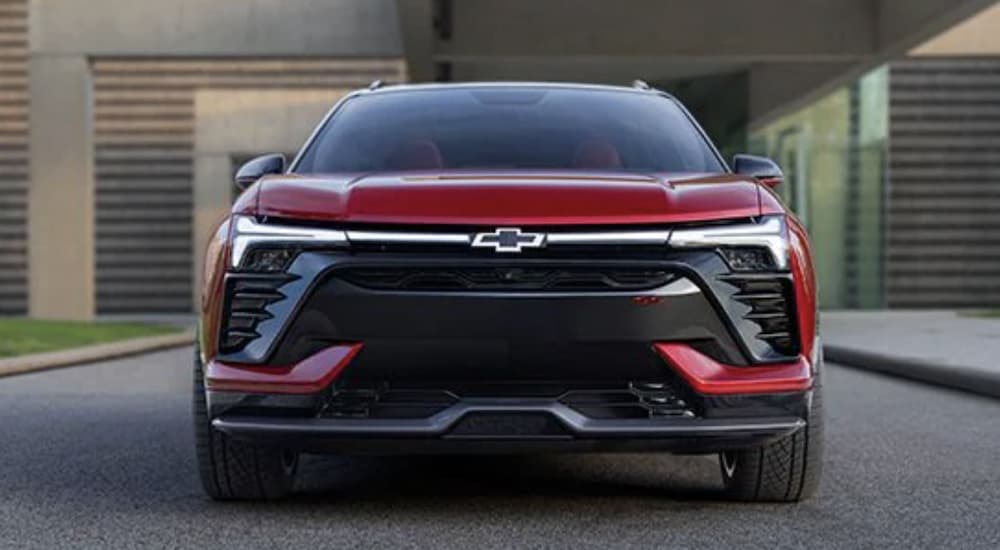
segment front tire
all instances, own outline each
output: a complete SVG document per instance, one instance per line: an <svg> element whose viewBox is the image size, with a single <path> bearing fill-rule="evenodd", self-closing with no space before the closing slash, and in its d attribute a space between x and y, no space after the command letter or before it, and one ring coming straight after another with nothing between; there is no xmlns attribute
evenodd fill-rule
<svg viewBox="0 0 1000 550"><path fill-rule="evenodd" d="M213 428L207 410L204 376L199 350L196 348L194 362L193 417L198 466L201 481L205 492L214 500L270 500L282 498L292 491L299 458L297 454L287 450L273 447L262 447L235 440Z"/></svg>
<svg viewBox="0 0 1000 550"><path fill-rule="evenodd" d="M720 453L719 460L726 494L732 499L751 502L797 502L811 498L816 494L820 480L824 432L822 404L822 389L818 381L813 390L812 401L806 427L791 435L758 448Z"/></svg>

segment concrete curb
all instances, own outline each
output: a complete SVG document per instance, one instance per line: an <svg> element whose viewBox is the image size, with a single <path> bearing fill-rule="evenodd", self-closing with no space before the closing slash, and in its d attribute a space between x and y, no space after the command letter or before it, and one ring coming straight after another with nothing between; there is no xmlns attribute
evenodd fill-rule
<svg viewBox="0 0 1000 550"><path fill-rule="evenodd" d="M189 329L178 333L139 338L52 352L42 353L0 360L0 378L9 376L65 367L146 353L154 351L190 345L194 342L194 331Z"/></svg>
<svg viewBox="0 0 1000 550"><path fill-rule="evenodd" d="M869 370L992 397L1000 398L1000 372L990 372L976 368L930 362L924 359L892 356L834 345L825 344L823 348L825 359L829 362L865 370Z"/></svg>

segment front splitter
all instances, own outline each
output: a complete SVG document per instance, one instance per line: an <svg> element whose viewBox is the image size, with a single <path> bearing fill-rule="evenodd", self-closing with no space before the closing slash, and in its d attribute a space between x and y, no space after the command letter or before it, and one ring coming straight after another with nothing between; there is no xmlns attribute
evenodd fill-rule
<svg viewBox="0 0 1000 550"><path fill-rule="evenodd" d="M596 419L587 417L561 403L543 399L465 399L464 400L430 417L421 419L355 418L310 418L223 416L213 420L213 427L232 437L259 443L288 446L306 450L396 452L494 452L614 450L630 451L651 450L699 452L760 445L789 435L806 426L800 417L718 419L658 418L640 419ZM480 415L508 416L529 415L548 416L561 429L554 433L476 433L458 429L464 421Z"/></svg>

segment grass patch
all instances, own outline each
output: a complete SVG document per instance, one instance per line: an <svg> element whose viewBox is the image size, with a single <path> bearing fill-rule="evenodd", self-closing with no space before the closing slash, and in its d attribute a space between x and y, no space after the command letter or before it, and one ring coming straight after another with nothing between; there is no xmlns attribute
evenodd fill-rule
<svg viewBox="0 0 1000 550"><path fill-rule="evenodd" d="M0 319L0 358L60 350L149 336L173 333L183 329L176 327L134 323L105 323L58 321L44 321L16 318Z"/></svg>
<svg viewBox="0 0 1000 550"><path fill-rule="evenodd" d="M967 317L986 318L1000 318L1000 310L983 310L979 311L972 311L962 312L962 315Z"/></svg>

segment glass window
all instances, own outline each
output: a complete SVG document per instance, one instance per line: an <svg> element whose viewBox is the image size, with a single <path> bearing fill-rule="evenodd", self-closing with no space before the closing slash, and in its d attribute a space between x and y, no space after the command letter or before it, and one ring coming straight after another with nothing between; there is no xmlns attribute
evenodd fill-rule
<svg viewBox="0 0 1000 550"><path fill-rule="evenodd" d="M882 67L804 108L775 121L752 136L753 150L776 159L785 169L786 181L779 189L790 206L809 230L813 246L822 308L883 308L886 302L885 281L885 195L888 183L887 171L889 103L888 70Z"/></svg>
<svg viewBox="0 0 1000 550"><path fill-rule="evenodd" d="M709 145L679 106L671 99L655 94L595 88L517 87L487 86L390 91L351 98L338 110L307 149L294 171L298 173L320 173L422 170L517 169L575 169L641 172L717 172L725 170Z"/></svg>

